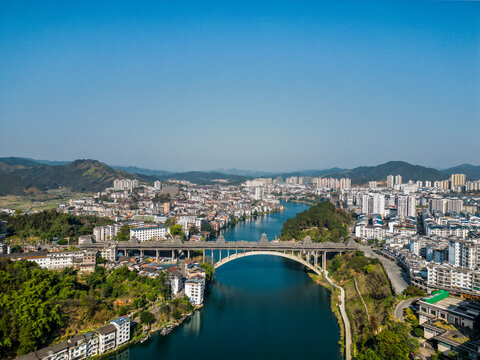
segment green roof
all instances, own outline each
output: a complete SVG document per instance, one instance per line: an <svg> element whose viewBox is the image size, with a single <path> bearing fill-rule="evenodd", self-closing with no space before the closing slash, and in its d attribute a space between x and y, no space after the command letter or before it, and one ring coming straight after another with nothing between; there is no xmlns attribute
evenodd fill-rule
<svg viewBox="0 0 480 360"><path fill-rule="evenodd" d="M449 296L449 292L444 290L437 290L433 292L432 291L432 295L424 299L424 301L430 304L433 304L448 297Z"/></svg>

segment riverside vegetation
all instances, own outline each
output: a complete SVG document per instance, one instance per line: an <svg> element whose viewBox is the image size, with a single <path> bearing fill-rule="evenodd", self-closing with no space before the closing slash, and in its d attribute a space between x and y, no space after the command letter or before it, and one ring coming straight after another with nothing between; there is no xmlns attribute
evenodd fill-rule
<svg viewBox="0 0 480 360"><path fill-rule="evenodd" d="M93 330L116 317L126 315L147 326L156 323L161 325L173 321L178 321L183 315L192 311L193 306L186 298L170 300L170 290L163 273L154 279L137 275L137 271L131 271L124 267L111 271L98 265L91 274L79 274L71 268L67 268L60 272L43 269L36 264L25 260L14 262L7 259L0 259L0 358L10 358L28 353L75 335L79 331L84 332ZM142 327L136 327L132 338L142 336ZM208 268L207 274L213 278L213 270Z"/></svg>

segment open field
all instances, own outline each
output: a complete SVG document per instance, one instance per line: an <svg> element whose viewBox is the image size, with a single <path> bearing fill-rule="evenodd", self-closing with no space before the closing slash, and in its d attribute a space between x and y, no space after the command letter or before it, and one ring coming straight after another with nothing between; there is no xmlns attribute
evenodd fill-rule
<svg viewBox="0 0 480 360"><path fill-rule="evenodd" d="M25 211L34 210L40 210L56 208L61 204L67 203L71 199L80 198L87 195L92 195L85 193L77 193L64 189L60 190L50 190L44 193L34 195L20 196L10 195L4 196L0 196L0 208L5 208Z"/></svg>

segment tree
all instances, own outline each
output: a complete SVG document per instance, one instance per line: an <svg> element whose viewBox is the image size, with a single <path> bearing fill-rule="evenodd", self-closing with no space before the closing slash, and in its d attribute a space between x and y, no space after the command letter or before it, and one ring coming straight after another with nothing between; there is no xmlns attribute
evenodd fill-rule
<svg viewBox="0 0 480 360"><path fill-rule="evenodd" d="M172 226L176 224L177 220L175 217L171 217L166 220L165 224L164 224L166 228L170 228Z"/></svg>
<svg viewBox="0 0 480 360"><path fill-rule="evenodd" d="M167 192L167 194L161 194L157 193L152 200L155 204L169 202L170 198L170 196Z"/></svg>
<svg viewBox="0 0 480 360"><path fill-rule="evenodd" d="M189 234L192 235L198 234L199 232L198 228L194 225L190 227L189 230Z"/></svg>
<svg viewBox="0 0 480 360"><path fill-rule="evenodd" d="M182 316L181 312L176 308L172 313L172 317L176 320L179 320Z"/></svg>
<svg viewBox="0 0 480 360"><path fill-rule="evenodd" d="M23 250L21 246L17 245L15 245L11 246L11 249L10 249L12 253L19 253L23 252Z"/></svg>
<svg viewBox="0 0 480 360"><path fill-rule="evenodd" d="M123 224L115 236L115 239L118 241L128 241L130 238L130 228L128 224Z"/></svg>
<svg viewBox="0 0 480 360"><path fill-rule="evenodd" d="M409 285L403 292L405 295L413 297L424 296L426 295L425 291L413 285Z"/></svg>
<svg viewBox="0 0 480 360"><path fill-rule="evenodd" d="M365 274L371 274L374 270L374 265L370 264L369 264L365 266L364 267L363 269Z"/></svg>
<svg viewBox="0 0 480 360"><path fill-rule="evenodd" d="M156 320L154 315L150 312L146 310L145 310L141 312L140 316L140 320L142 324L146 324L148 325L154 323Z"/></svg>
<svg viewBox="0 0 480 360"><path fill-rule="evenodd" d="M206 280L210 282L214 280L215 269L214 266L208 263L201 263L200 266L205 270L206 276Z"/></svg>
<svg viewBox="0 0 480 360"><path fill-rule="evenodd" d="M169 230L170 234L174 237L176 236L180 236L183 240L185 236L184 235L182 226L180 224L176 224L176 225L171 226Z"/></svg>
<svg viewBox="0 0 480 360"><path fill-rule="evenodd" d="M213 237L217 236L216 235L216 231L215 230L210 223L206 222L202 222L201 227L201 231L206 231L210 232L210 236Z"/></svg>

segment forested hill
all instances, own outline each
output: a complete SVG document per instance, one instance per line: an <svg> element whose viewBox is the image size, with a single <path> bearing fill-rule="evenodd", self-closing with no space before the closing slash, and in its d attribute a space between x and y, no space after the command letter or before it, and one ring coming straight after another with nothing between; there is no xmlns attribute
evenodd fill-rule
<svg viewBox="0 0 480 360"><path fill-rule="evenodd" d="M311 207L307 210L298 214L293 218L287 220L283 225L281 232L281 240L289 240L293 238L300 240L309 235L313 242L319 242L328 241L339 242L343 236L345 240L348 235L348 226L353 221L350 215L342 209L336 209L332 203L328 202L322 202Z"/></svg>
<svg viewBox="0 0 480 360"><path fill-rule="evenodd" d="M94 272L87 275L79 275L71 268L66 268L59 272L40 268L37 264L25 260L13 262L0 256L0 359L11 359L17 356L26 354L48 345L63 337L88 329L99 327L116 317L125 315L133 311L138 312L154 304L165 304L163 308L165 313L161 315L161 322L170 321L170 314L180 311L183 313L191 311L191 304L177 299L176 303L168 304L164 302L169 296L169 287L163 273L154 279L137 275L137 271L130 271L125 267L110 271L103 267L97 266Z"/></svg>
<svg viewBox="0 0 480 360"><path fill-rule="evenodd" d="M359 183L374 180L385 180L388 175L401 175L404 181L413 180L419 180L423 181L427 180L434 181L447 179L449 175L441 172L439 170L418 165L413 165L403 161L389 161L389 162L375 166L362 166L333 175L336 177L347 177L352 178L354 182Z"/></svg>
<svg viewBox="0 0 480 360"><path fill-rule="evenodd" d="M77 160L67 164L61 165L53 165L43 164L27 159L9 157L11 158L0 158L0 195L21 195L40 192L61 187L69 189L76 192L92 192L101 191L113 185L113 180L139 177L120 170L114 169L105 164L95 160Z"/></svg>

